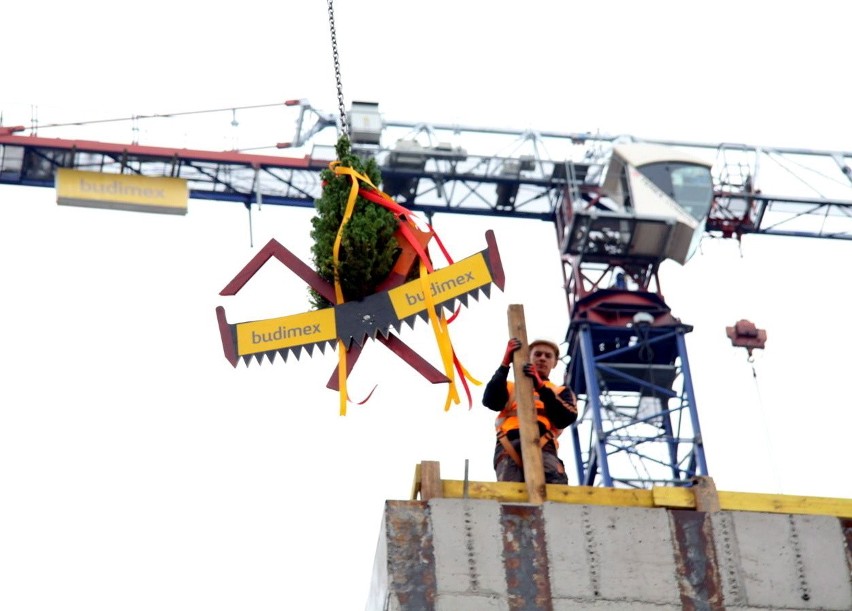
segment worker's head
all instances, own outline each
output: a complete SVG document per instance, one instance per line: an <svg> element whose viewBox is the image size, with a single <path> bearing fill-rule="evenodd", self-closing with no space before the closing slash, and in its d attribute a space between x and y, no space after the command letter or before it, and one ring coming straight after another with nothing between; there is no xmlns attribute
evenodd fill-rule
<svg viewBox="0 0 852 611"><path fill-rule="evenodd" d="M542 378L547 378L552 370L558 362L560 351L558 345L549 340L537 339L529 343L529 357L530 361L537 370L539 374Z"/></svg>

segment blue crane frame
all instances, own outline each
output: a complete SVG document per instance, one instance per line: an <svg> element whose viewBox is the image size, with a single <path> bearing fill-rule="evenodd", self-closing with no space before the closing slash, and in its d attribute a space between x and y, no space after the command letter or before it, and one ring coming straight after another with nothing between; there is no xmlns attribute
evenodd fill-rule
<svg viewBox="0 0 852 611"><path fill-rule="evenodd" d="M571 429L578 484L643 488L650 485L690 486L697 476L709 475L706 462L685 340L689 327L679 323L656 325L645 322L621 326L582 322L571 324L569 335L569 362L567 374L576 393L585 398L585 411ZM651 399L649 408L642 402Z"/></svg>

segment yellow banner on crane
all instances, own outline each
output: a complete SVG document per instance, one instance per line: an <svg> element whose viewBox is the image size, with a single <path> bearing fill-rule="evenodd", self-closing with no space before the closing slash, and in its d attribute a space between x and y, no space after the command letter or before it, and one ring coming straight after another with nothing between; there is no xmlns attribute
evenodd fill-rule
<svg viewBox="0 0 852 611"><path fill-rule="evenodd" d="M59 168L56 173L55 181L58 205L114 209L172 214L186 214L188 205L189 193L186 179L82 171L66 168Z"/></svg>

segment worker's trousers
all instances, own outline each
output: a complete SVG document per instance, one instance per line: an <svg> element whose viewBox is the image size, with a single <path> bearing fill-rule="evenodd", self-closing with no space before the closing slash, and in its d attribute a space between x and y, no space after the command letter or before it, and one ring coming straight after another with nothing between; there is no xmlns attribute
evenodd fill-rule
<svg viewBox="0 0 852 611"><path fill-rule="evenodd" d="M518 465L498 441L495 451L494 460L494 465L497 481L506 482L525 482L523 467ZM545 482L555 484L568 484L568 480L563 463L557 454L553 443L549 442L542 449L542 457L544 469ZM521 456L520 439L510 440L518 455Z"/></svg>

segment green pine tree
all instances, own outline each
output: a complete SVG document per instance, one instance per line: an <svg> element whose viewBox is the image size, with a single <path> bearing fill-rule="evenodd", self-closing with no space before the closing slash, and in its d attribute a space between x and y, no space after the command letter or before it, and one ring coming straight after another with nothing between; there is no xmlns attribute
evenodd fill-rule
<svg viewBox="0 0 852 611"><path fill-rule="evenodd" d="M359 196L356 201L354 211L344 227L340 246L338 271L340 283L345 301L359 300L374 293L377 287L390 272L400 249L394 234L398 225L397 219L392 212ZM351 186L351 178L346 175L338 175L328 168L320 172L323 183L322 195L315 201L316 214L312 219L312 251L314 267L318 274L329 282L334 283L334 270L333 249L335 240L343 218ZM339 138L336 147L337 158L342 166L349 167L370 178L374 185L381 185L381 176L379 167L373 158L363 160L352 153L349 139L344 135ZM311 302L316 309L333 305L311 288Z"/></svg>

